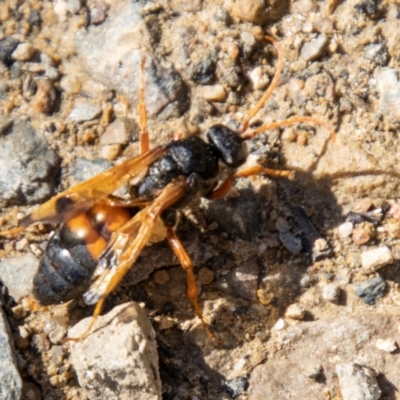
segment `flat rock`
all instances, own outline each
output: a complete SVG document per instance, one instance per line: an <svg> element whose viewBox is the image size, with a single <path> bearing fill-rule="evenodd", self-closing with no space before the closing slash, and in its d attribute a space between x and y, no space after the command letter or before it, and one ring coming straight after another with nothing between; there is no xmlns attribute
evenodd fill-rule
<svg viewBox="0 0 400 400"><path fill-rule="evenodd" d="M140 67L143 57L145 57L145 101L147 110L150 116L156 116L168 107L168 115L179 115L186 110L188 105L186 101L187 92L179 75L172 66L165 64L161 65L146 48L151 48L148 40L147 29L141 14L142 8L140 4L125 0L113 3L109 10L107 19L100 25L82 29L77 33L75 42L78 54L82 59L87 70L93 78L98 80L110 88L114 89L128 98L134 107L138 100Z"/></svg>
<svg viewBox="0 0 400 400"><path fill-rule="evenodd" d="M7 258L0 260L0 279L7 288L10 295L17 302L32 293L33 285L33 278L38 268L38 259L33 254L29 253L19 257Z"/></svg>
<svg viewBox="0 0 400 400"><path fill-rule="evenodd" d="M155 333L144 311L135 303L126 303L114 308L111 312L98 318L90 334L83 340L72 345L70 360L77 374L79 384L85 388L90 399L150 400L161 399L161 383L158 370L158 357L155 339ZM69 337L76 337L82 334L86 329L92 318L86 318L69 330Z"/></svg>
<svg viewBox="0 0 400 400"><path fill-rule="evenodd" d="M329 391L332 396L339 391L337 384L337 367L346 363L353 363L367 366L378 373L377 381L384 397L393 395L392 388L398 387L400 383L400 376L397 371L400 366L400 360L395 359L392 355L382 351L377 351L375 342L372 338L381 335L383 331L389 337L395 337L398 333L398 325L397 318L390 314L365 313L361 316L339 315L330 318L312 322L301 322L277 332L269 345L272 351L266 364L257 366L250 375L249 384L249 400L259 400L268 398L281 400L292 399L299 396L303 399L312 400L321 400L321 393L325 390ZM321 365L324 377L322 381L310 379L306 372L310 366ZM380 382L380 376L385 378ZM384 382L391 382L385 386Z"/></svg>
<svg viewBox="0 0 400 400"><path fill-rule="evenodd" d="M0 308L0 383L1 381L0 390L0 399L15 400L19 400L22 392L22 380L19 374L16 364L16 360L14 352L14 347L10 330L8 326L6 318L1 307Z"/></svg>
<svg viewBox="0 0 400 400"><path fill-rule="evenodd" d="M345 363L337 365L336 369L338 376L340 385L340 389L344 400L377 400L381 397L381 392L376 379L376 372L371 368L353 363Z"/></svg>

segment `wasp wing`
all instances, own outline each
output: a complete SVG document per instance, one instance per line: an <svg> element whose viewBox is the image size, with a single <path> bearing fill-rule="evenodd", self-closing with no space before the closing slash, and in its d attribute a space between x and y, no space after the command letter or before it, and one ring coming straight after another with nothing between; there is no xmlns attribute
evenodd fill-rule
<svg viewBox="0 0 400 400"><path fill-rule="evenodd" d="M108 246L100 257L100 262L93 276L97 277L89 289L84 295L84 299L87 304L95 304L101 299L106 297L114 289L136 261L144 247L148 243L158 218L162 215L160 214L177 201L185 194L188 185L184 179L178 179L165 187L157 198L149 205L141 210L119 230L115 232L112 236Z"/></svg>
<svg viewBox="0 0 400 400"><path fill-rule="evenodd" d="M74 186L55 196L34 210L23 219L21 221L20 225L25 227L31 224L39 222L60 223L90 208L139 174L165 153L164 147L158 147L139 156L114 167L87 180Z"/></svg>

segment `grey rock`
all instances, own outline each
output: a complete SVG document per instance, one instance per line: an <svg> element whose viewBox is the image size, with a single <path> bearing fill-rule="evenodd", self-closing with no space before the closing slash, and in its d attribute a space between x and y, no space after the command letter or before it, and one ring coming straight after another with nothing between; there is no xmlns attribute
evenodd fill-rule
<svg viewBox="0 0 400 400"><path fill-rule="evenodd" d="M7 258L0 260L0 279L7 288L10 295L18 303L22 298L27 296L32 293L33 285L33 278L38 268L38 259L33 254L29 253L19 257Z"/></svg>
<svg viewBox="0 0 400 400"><path fill-rule="evenodd" d="M90 399L151 400L161 399L161 383L158 370L158 357L155 339L155 333L143 310L135 303L126 303L114 308L111 312L98 318L90 334L83 340L72 345L70 360L77 374L79 384L85 388ZM88 317L69 330L69 337L75 337L81 335L85 330L92 319Z"/></svg>
<svg viewBox="0 0 400 400"><path fill-rule="evenodd" d="M376 64L382 66L386 65L388 63L389 57L387 49L384 43L374 43L366 46L364 52L364 57L369 60L373 61Z"/></svg>
<svg viewBox="0 0 400 400"><path fill-rule="evenodd" d="M55 152L51 150L44 136L40 133L32 129L30 125L24 122L17 121L8 125L8 128L3 131L0 137L0 147L2 151L0 162L0 196L6 205L13 204L31 204L40 202L49 198L54 193L54 186L59 166L59 159Z"/></svg>
<svg viewBox="0 0 400 400"><path fill-rule="evenodd" d="M75 122L80 122L89 121L96 118L101 114L102 110L100 105L92 103L85 101L77 101L74 105L74 107L69 115L69 119Z"/></svg>
<svg viewBox="0 0 400 400"><path fill-rule="evenodd" d="M336 366L336 370L338 375L341 393L342 393L343 400L377 400L381 397L381 392L376 379L376 372L371 368L353 363L344 363Z"/></svg>
<svg viewBox="0 0 400 400"><path fill-rule="evenodd" d="M302 249L302 244L301 239L292 234L291 232L287 231L281 231L279 234L279 238L283 246L289 251L294 254L298 254Z"/></svg>
<svg viewBox="0 0 400 400"><path fill-rule="evenodd" d="M15 400L19 400L22 392L22 380L17 369L13 343L11 337L11 333L7 323L7 321L1 306L0 308L0 383L0 399Z"/></svg>
<svg viewBox="0 0 400 400"><path fill-rule="evenodd" d="M164 111L161 117L178 116L188 108L187 91L180 76L171 65L165 64L161 65L146 48L151 48L148 38L146 25L141 16L141 4L125 1L114 2L109 10L108 17L100 26L90 26L88 30L84 29L78 32L75 42L78 54L82 57L86 68L93 77L112 89L116 90L127 97L135 107L138 100L139 75L141 61L145 56L145 100L147 110L150 116L159 116ZM168 115L164 114L168 110Z"/></svg>
<svg viewBox="0 0 400 400"><path fill-rule="evenodd" d="M216 64L215 59L211 56L206 56L203 60L196 64L192 67L190 73L189 73L192 80L200 84L206 85L210 84L214 81L215 77Z"/></svg>
<svg viewBox="0 0 400 400"><path fill-rule="evenodd" d="M100 145L115 144L127 144L134 138L132 137L138 138L139 128L136 122L129 118L117 118L108 126L100 138Z"/></svg>
<svg viewBox="0 0 400 400"><path fill-rule="evenodd" d="M81 158L78 158L71 163L68 169L69 174L75 182L82 182L112 167L112 165L109 161L105 159L99 158L93 160L89 160Z"/></svg>
<svg viewBox="0 0 400 400"><path fill-rule="evenodd" d="M386 284L384 280L378 275L374 278L365 281L357 284L355 287L355 294L362 299L365 304L372 305L380 298L383 297Z"/></svg>
<svg viewBox="0 0 400 400"><path fill-rule="evenodd" d="M385 115L391 123L395 123L400 122L400 83L398 79L398 72L394 69L387 69L381 73L376 77L377 81L376 85L380 96L379 103L379 111Z"/></svg>
<svg viewBox="0 0 400 400"><path fill-rule="evenodd" d="M302 47L301 52L301 58L307 61L312 61L316 60L322 56L329 42L328 38L325 34L320 33L317 38L313 39L309 42L305 43Z"/></svg>
<svg viewBox="0 0 400 400"><path fill-rule="evenodd" d="M322 295L324 300L332 303L336 304L339 302L340 294L340 290L338 286L334 283L331 283L324 286Z"/></svg>
<svg viewBox="0 0 400 400"><path fill-rule="evenodd" d="M11 36L7 36L4 40L0 40L0 61L1 61L7 64L11 63L12 61L11 55L17 47L20 42L15 38Z"/></svg>
<svg viewBox="0 0 400 400"><path fill-rule="evenodd" d="M278 399L287 400L297 397L309 400L320 400L323 388L332 386L337 380L336 364L353 363L367 365L384 376L384 382L391 382L384 394L389 398L395 398L391 388L399 387L400 379L398 372L400 360L394 360L393 355L377 351L371 338L379 336L385 331L385 336L393 337L398 331L398 323L390 312L386 315L374 313L363 313L359 316L344 316L342 311L318 321L309 322L300 322L296 325L290 326L279 332L276 338L270 338L269 343L270 348L281 347L265 363L256 367L250 374L248 400ZM308 372L311 366L318 366L323 372L323 383L318 379L310 379ZM382 392L385 387L381 386Z"/></svg>

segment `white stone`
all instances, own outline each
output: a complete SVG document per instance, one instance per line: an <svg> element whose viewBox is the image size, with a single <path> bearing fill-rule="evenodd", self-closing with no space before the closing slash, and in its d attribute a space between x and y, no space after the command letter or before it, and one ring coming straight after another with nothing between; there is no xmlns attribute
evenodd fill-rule
<svg viewBox="0 0 400 400"><path fill-rule="evenodd" d="M34 53L35 52L35 48L29 43L20 43L14 51L11 56L14 60L22 61L26 61L30 59Z"/></svg>
<svg viewBox="0 0 400 400"><path fill-rule="evenodd" d="M362 268L363 268L365 273L370 273L374 272L380 268L392 262L393 260L393 256L390 250L387 246L382 246L362 252L361 257Z"/></svg>
<svg viewBox="0 0 400 400"><path fill-rule="evenodd" d="M276 322L272 329L278 331L284 329L285 325L285 323L284 319L280 318L276 321Z"/></svg>
<svg viewBox="0 0 400 400"><path fill-rule="evenodd" d="M259 66L249 71L248 76L252 83L254 89L259 90L265 89L269 82L269 77L265 74L260 66Z"/></svg>
<svg viewBox="0 0 400 400"><path fill-rule="evenodd" d="M345 222L338 227L338 232L340 237L344 238L350 236L353 230L353 224L350 222Z"/></svg>
<svg viewBox="0 0 400 400"><path fill-rule="evenodd" d="M219 84L215 84L217 85L211 85L203 86L201 89L201 93L203 98L208 101L212 101L221 102L225 100L227 96L223 86Z"/></svg>
<svg viewBox="0 0 400 400"><path fill-rule="evenodd" d="M89 399L110 399L129 400L133 399L154 400L161 400L161 384L158 369L158 358L154 331L145 313L138 304L131 302L116 307L109 313L98 318L93 328L87 337L80 341L72 344L70 360L76 372L80 385L86 389ZM83 334L91 321L91 317L80 322L69 331L69 337L78 337ZM104 379L113 384L104 385Z"/></svg>
<svg viewBox="0 0 400 400"><path fill-rule="evenodd" d="M323 289L323 293L322 295L324 300L327 301L334 303L338 303L340 294L340 291L337 285L333 283L331 283L326 285Z"/></svg>
<svg viewBox="0 0 400 400"><path fill-rule="evenodd" d="M390 353L394 352L397 348L397 347L396 343L394 339L388 338L390 339L377 339L376 343L376 347L379 349L388 353Z"/></svg>
<svg viewBox="0 0 400 400"><path fill-rule="evenodd" d="M305 314L305 310L301 308L298 304L291 304L287 309L285 313L285 316L288 318L297 320L301 320L304 318Z"/></svg>

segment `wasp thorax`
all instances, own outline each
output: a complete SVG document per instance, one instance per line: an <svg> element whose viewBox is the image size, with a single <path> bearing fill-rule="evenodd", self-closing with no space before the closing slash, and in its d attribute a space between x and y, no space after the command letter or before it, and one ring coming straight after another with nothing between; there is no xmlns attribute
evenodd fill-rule
<svg viewBox="0 0 400 400"><path fill-rule="evenodd" d="M245 163L248 153L244 140L235 132L223 125L213 125L207 130L206 135L210 145L217 151L218 155L223 162L230 167L236 168Z"/></svg>

